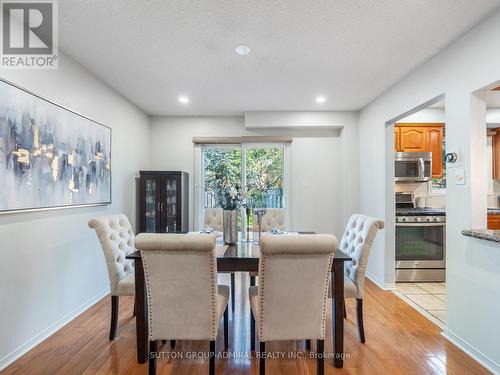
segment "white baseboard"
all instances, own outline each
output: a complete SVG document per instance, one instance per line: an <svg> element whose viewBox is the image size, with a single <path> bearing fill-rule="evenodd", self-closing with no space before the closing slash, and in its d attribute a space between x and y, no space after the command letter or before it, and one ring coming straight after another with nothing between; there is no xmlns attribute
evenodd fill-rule
<svg viewBox="0 0 500 375"><path fill-rule="evenodd" d="M384 290L396 290L395 283L387 283L381 279L372 274L368 272L365 273L366 277L376 284L378 287Z"/></svg>
<svg viewBox="0 0 500 375"><path fill-rule="evenodd" d="M1 359L0 360L0 371L4 369L30 350L55 333L78 316L84 312L103 298L109 293L109 288L106 288L93 297L88 300L72 311L57 321L12 352Z"/></svg>
<svg viewBox="0 0 500 375"><path fill-rule="evenodd" d="M442 334L447 339L490 371L495 374L500 374L500 365L487 356L470 344L463 340L445 327Z"/></svg>

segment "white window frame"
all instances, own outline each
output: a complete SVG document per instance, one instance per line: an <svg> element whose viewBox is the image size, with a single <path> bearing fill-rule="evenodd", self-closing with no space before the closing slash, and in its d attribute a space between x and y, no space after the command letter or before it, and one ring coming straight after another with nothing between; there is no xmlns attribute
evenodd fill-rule
<svg viewBox="0 0 500 375"><path fill-rule="evenodd" d="M212 144L206 145L194 144L194 170L195 174L194 183L195 183L194 190L195 197L194 202L194 227L198 230L203 228L204 222L204 195L205 187L204 183L205 179L204 172L204 159L203 155L205 150L210 149L241 149L241 170L242 186L246 186L246 150L250 148L283 148L284 152L283 165L283 207L285 210L285 228L288 228L290 212L290 203L289 199L290 195L290 143L252 143L230 144ZM242 209L242 222L246 222L246 212Z"/></svg>

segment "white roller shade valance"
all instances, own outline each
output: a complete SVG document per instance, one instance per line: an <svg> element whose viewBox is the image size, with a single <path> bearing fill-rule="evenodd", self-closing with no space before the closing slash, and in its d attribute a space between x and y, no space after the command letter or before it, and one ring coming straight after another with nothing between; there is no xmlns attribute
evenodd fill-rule
<svg viewBox="0 0 500 375"><path fill-rule="evenodd" d="M205 145L210 144L230 144L257 143L292 143L292 137L280 136L244 136L240 137L193 137L193 144L201 144Z"/></svg>

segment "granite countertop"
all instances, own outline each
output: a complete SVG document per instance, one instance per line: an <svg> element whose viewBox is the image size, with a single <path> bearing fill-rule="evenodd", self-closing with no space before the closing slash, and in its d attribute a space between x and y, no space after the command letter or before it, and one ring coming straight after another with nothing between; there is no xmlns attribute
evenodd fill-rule
<svg viewBox="0 0 500 375"><path fill-rule="evenodd" d="M490 241L500 243L500 230L496 230L476 229L465 229L467 230L462 230L462 235L467 236L488 241Z"/></svg>
<svg viewBox="0 0 500 375"><path fill-rule="evenodd" d="M500 208L488 208L487 211L488 214L500 214Z"/></svg>

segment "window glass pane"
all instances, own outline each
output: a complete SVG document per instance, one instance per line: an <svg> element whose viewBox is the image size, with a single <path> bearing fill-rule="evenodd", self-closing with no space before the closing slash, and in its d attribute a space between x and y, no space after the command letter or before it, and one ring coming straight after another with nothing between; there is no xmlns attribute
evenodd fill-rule
<svg viewBox="0 0 500 375"><path fill-rule="evenodd" d="M204 195L204 207L219 207L217 194L218 194L216 181L226 178L231 186L241 186L241 148L214 148L204 150L203 156L204 160L204 184L205 188Z"/></svg>
<svg viewBox="0 0 500 375"><path fill-rule="evenodd" d="M273 208L283 208L283 184L284 178L283 174L284 168L284 148L246 148L246 182L248 198L250 206Z"/></svg>

